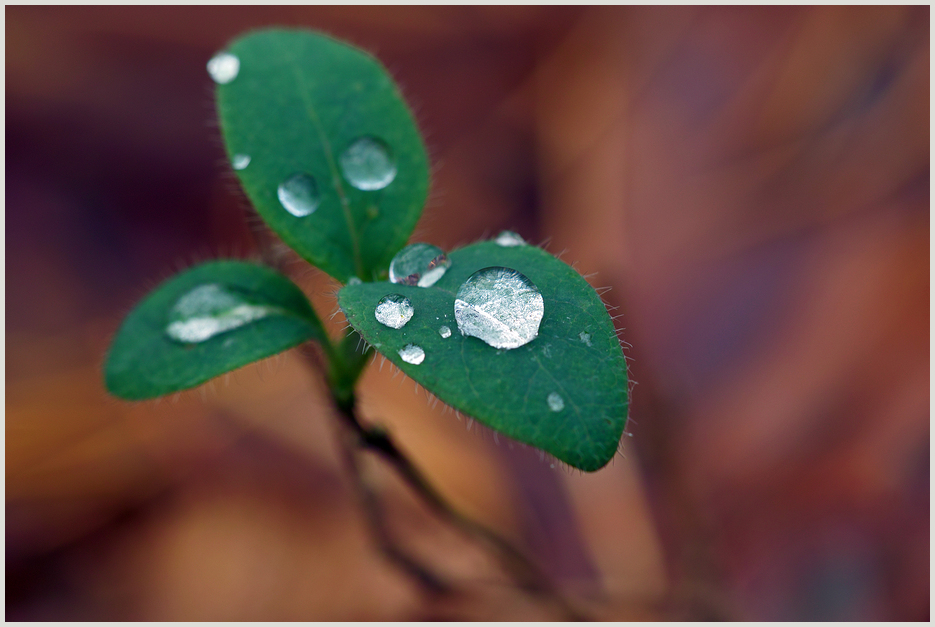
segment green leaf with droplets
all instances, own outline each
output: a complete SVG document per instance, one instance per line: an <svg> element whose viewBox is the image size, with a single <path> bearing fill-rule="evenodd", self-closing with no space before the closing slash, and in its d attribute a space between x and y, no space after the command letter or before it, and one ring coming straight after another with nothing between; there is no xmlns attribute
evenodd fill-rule
<svg viewBox="0 0 935 627"><path fill-rule="evenodd" d="M392 79L379 61L361 50L311 31L274 29L256 32L232 41L226 51L239 58L239 69L232 81L217 85L217 109L228 156L234 164L238 155L250 156L248 165L236 172L245 191L264 221L301 256L343 283L354 275L366 281L383 277L391 257L405 244L423 210L428 188L428 162L422 140L411 114ZM285 183L286 204L298 204L298 211L287 211L281 199L280 187Z"/></svg>
<svg viewBox="0 0 935 627"><path fill-rule="evenodd" d="M528 246L503 247L491 242L481 242L450 253L451 267L435 284L427 288L383 282L349 285L339 290L339 305L355 330L401 370L447 404L503 434L536 447L581 470L594 471L604 466L615 455L628 415L628 384L626 363L611 318L597 293L574 269L539 248ZM514 349L500 351L477 338L460 334L453 307L460 286L476 271L493 266L515 269L532 281L542 295L544 310L536 339ZM407 297L415 310L410 320L398 330L385 326L375 318L375 309L382 297L395 293ZM424 360L418 364L407 363L398 352L411 343L424 349ZM444 325L451 329L451 337L443 338L438 329Z"/></svg>
<svg viewBox="0 0 935 627"><path fill-rule="evenodd" d="M320 321L302 291L286 277L268 268L240 261L216 261L194 267L164 282L135 307L124 321L112 342L105 365L105 385L113 395L130 400L149 399L196 386L214 377L313 339L323 340L327 337Z"/></svg>

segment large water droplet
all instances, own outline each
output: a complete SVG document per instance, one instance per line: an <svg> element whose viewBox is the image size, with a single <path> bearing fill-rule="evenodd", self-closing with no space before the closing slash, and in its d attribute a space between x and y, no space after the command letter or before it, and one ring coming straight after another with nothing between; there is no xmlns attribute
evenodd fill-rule
<svg viewBox="0 0 935 627"><path fill-rule="evenodd" d="M416 285L420 287L429 287L438 281L445 273L451 264L450 260L441 248L425 243L413 243L400 250L391 261L389 272L390 281L399 284Z"/></svg>
<svg viewBox="0 0 935 627"><path fill-rule="evenodd" d="M413 316L414 310L409 299L399 294L390 294L383 297L378 303L375 309L375 316L378 321L386 326L396 329L402 328Z"/></svg>
<svg viewBox="0 0 935 627"><path fill-rule="evenodd" d="M249 164L251 160L250 156L246 154L235 154L232 158L231 163L233 170L242 170L246 168Z"/></svg>
<svg viewBox="0 0 935 627"><path fill-rule="evenodd" d="M352 143L342 154L340 158L340 166L347 181L356 188L365 191L371 191L385 188L394 180L397 173L396 167L388 146L380 140L372 137L361 137Z"/></svg>
<svg viewBox="0 0 935 627"><path fill-rule="evenodd" d="M317 209L320 199L317 184L313 177L304 173L297 173L292 175L280 184L277 190L279 200L283 207L291 214L297 217L303 217L311 214Z"/></svg>
<svg viewBox="0 0 935 627"><path fill-rule="evenodd" d="M496 244L503 247L513 247L527 244L521 236L514 232L505 230L500 233L495 239Z"/></svg>
<svg viewBox="0 0 935 627"><path fill-rule="evenodd" d="M413 344L409 344L399 350L400 357L406 362L415 365L421 364L425 357L425 353L423 349L417 345Z"/></svg>
<svg viewBox="0 0 935 627"><path fill-rule="evenodd" d="M544 311L543 299L537 288L527 277L515 270L503 267L490 267L475 272L459 287L454 305L455 318L462 334L479 338L489 345L499 349L514 349L532 341L537 335Z"/></svg>
<svg viewBox="0 0 935 627"><path fill-rule="evenodd" d="M448 338L451 336L451 332L450 328L446 325L442 325L439 329L439 333L442 338Z"/></svg>
<svg viewBox="0 0 935 627"><path fill-rule="evenodd" d="M219 84L225 84L229 83L235 79L239 73L240 65L239 58L232 54L227 52L221 52L212 57L207 64L207 69L209 74L214 81Z"/></svg>
<svg viewBox="0 0 935 627"><path fill-rule="evenodd" d="M555 392L553 392L548 395L547 400L548 405L551 411L556 412L561 411L565 407L564 401L560 395Z"/></svg>
<svg viewBox="0 0 935 627"><path fill-rule="evenodd" d="M232 330L282 310L274 307L262 306L248 303L240 296L217 284L207 284L196 287L180 297L171 310L169 316L170 322L166 330L167 335L174 340L186 343L203 342L221 333Z"/></svg>

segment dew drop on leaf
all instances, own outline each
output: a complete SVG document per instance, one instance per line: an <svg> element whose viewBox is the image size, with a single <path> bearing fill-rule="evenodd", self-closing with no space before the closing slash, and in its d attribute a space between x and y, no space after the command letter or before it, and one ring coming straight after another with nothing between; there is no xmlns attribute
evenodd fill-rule
<svg viewBox="0 0 935 627"><path fill-rule="evenodd" d="M410 364L417 365L422 363L425 357L425 353L423 349L417 345L413 344L407 344L405 347L399 350L400 357L406 362Z"/></svg>
<svg viewBox="0 0 935 627"><path fill-rule="evenodd" d="M184 343L196 343L205 341L217 335L240 327L280 311L278 308L251 304L218 284L207 284L196 287L180 297L171 310L169 316L170 321L165 333L172 339Z"/></svg>
<svg viewBox="0 0 935 627"><path fill-rule="evenodd" d="M547 400L548 405L551 411L558 412L562 410L565 406L564 401L560 395L557 392L553 392L548 395Z"/></svg>
<svg viewBox="0 0 935 627"><path fill-rule="evenodd" d="M397 173L396 166L387 145L378 139L364 136L354 141L342 154L340 158L340 166L346 180L356 188L365 191L372 191L386 188L395 178Z"/></svg>
<svg viewBox="0 0 935 627"><path fill-rule="evenodd" d="M251 156L244 154L235 154L232 158L231 163L233 170L244 170L249 164L251 160Z"/></svg>
<svg viewBox="0 0 935 627"><path fill-rule="evenodd" d="M445 273L451 264L450 260L443 250L435 246L424 243L413 243L400 250L390 262L389 277L392 283L429 287L435 284Z"/></svg>
<svg viewBox="0 0 935 627"><path fill-rule="evenodd" d="M352 276L347 280L347 285L357 285L362 284L363 281L358 277L356 276Z"/></svg>
<svg viewBox="0 0 935 627"><path fill-rule="evenodd" d="M439 329L439 333L442 338L448 338L451 336L451 332L450 328L446 325L442 325Z"/></svg>
<svg viewBox="0 0 935 627"><path fill-rule="evenodd" d="M513 247L527 244L521 236L514 232L505 230L500 233L495 239L496 244L502 247Z"/></svg>
<svg viewBox="0 0 935 627"><path fill-rule="evenodd" d="M399 329L406 325L414 314L414 310L409 299L399 294L390 294L383 297L378 303L375 309L375 317L381 324L394 329Z"/></svg>
<svg viewBox="0 0 935 627"><path fill-rule="evenodd" d="M280 184L277 190L278 199L284 208L293 216L302 217L310 215L317 209L320 199L317 183L313 177L304 173L297 173L292 175Z"/></svg>
<svg viewBox="0 0 935 627"><path fill-rule="evenodd" d="M579 332L579 337L580 341L588 346L591 346L591 337L589 333L585 332L581 332L580 334Z"/></svg>
<svg viewBox="0 0 935 627"><path fill-rule="evenodd" d="M215 82L219 84L228 84L236 78L239 72L240 66L239 58L232 54L227 52L222 52L217 54L209 60L207 67L208 73Z"/></svg>
<svg viewBox="0 0 935 627"><path fill-rule="evenodd" d="M457 293L454 305L454 314L459 329L463 335L477 337L492 347L500 349L513 349L527 344L537 336L544 311L543 298L534 284L524 275L513 269L502 267L488 267L475 272L462 284Z"/></svg>

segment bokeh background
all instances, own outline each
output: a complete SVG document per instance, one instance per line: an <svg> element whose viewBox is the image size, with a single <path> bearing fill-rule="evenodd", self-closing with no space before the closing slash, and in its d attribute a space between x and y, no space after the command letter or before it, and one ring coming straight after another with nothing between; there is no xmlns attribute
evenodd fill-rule
<svg viewBox="0 0 935 627"><path fill-rule="evenodd" d="M555 612L511 588L483 551L436 521L379 462L369 468L400 542L464 587L459 597L434 599L397 572L376 552L335 452L331 414L317 379L293 351L163 403L122 404L103 393L100 370L108 342L127 310L160 280L202 259L256 253L243 217L246 202L224 160L205 63L225 42L249 28L287 24L321 29L377 53L401 85L427 138L434 170L430 203L414 238L450 248L511 228L577 266L615 307L636 385L622 455L595 475L552 469L532 451L510 447L436 407L404 377L372 367L361 384L364 415L389 426L403 447L457 506L514 540L595 617L606 619L925 620L930 619L929 90L929 7L443 7L15 7L6 7L6 619L14 620L537 619ZM325 314L335 309L330 280L295 263L290 270Z"/></svg>

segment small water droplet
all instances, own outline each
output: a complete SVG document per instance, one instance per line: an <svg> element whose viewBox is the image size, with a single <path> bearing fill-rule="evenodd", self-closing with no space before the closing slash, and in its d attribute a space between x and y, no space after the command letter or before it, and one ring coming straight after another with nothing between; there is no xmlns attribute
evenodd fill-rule
<svg viewBox="0 0 935 627"><path fill-rule="evenodd" d="M233 170L244 170L249 164L251 160L251 156L244 154L235 154L232 158L231 163Z"/></svg>
<svg viewBox="0 0 935 627"><path fill-rule="evenodd" d="M565 404L561 396L557 392L553 392L548 395L547 400L548 405L551 411L558 412L564 409Z"/></svg>
<svg viewBox="0 0 935 627"><path fill-rule="evenodd" d="M442 325L439 329L439 333L442 338L448 338L451 336L451 332L450 328L446 325Z"/></svg>
<svg viewBox="0 0 935 627"><path fill-rule="evenodd" d="M542 348L542 353L545 358L550 359L551 359L552 355L551 354L551 344L545 344Z"/></svg>
<svg viewBox="0 0 935 627"><path fill-rule="evenodd" d="M310 215L317 209L320 199L317 184L313 177L304 173L297 173L292 175L280 184L277 190L279 200L283 207L291 214L297 217L302 217Z"/></svg>
<svg viewBox="0 0 935 627"><path fill-rule="evenodd" d="M413 243L400 250L394 257L390 263L389 276L391 282L399 284L416 285L420 287L429 287L435 284L445 273L451 265L450 260L441 248L425 243Z"/></svg>
<svg viewBox="0 0 935 627"><path fill-rule="evenodd" d="M513 247L527 244L521 236L514 232L505 230L498 235L495 240L496 244L503 247Z"/></svg>
<svg viewBox="0 0 935 627"><path fill-rule="evenodd" d="M399 294L390 294L383 297L378 303L375 309L375 317L382 324L391 328L399 329L406 325L414 314L414 310L409 299Z"/></svg>
<svg viewBox="0 0 935 627"><path fill-rule="evenodd" d="M579 337L580 341L590 347L592 345L591 342L591 337L589 333L585 332L581 332L580 334L579 332Z"/></svg>
<svg viewBox="0 0 935 627"><path fill-rule="evenodd" d="M423 349L417 345L413 344L407 344L405 347L399 350L400 357L406 362L410 364L417 365L422 363L425 357L425 353Z"/></svg>
<svg viewBox="0 0 935 627"><path fill-rule="evenodd" d="M362 284L363 281L358 277L354 276L353 276L348 279L347 285L357 285Z"/></svg>
<svg viewBox="0 0 935 627"><path fill-rule="evenodd" d="M364 191L372 191L385 188L394 180L397 173L396 167L388 146L380 140L372 137L361 137L352 143L342 154L340 158L340 165L345 177L352 186Z"/></svg>
<svg viewBox="0 0 935 627"><path fill-rule="evenodd" d="M207 69L209 74L214 81L219 84L228 84L236 78L239 72L240 66L239 58L232 54L227 52L221 52L212 57L207 64Z"/></svg>
<svg viewBox="0 0 935 627"><path fill-rule="evenodd" d="M186 343L196 343L205 341L217 335L240 327L280 311L279 308L250 304L242 297L217 284L205 284L192 289L180 297L169 313L169 324L166 330L167 335L174 340Z"/></svg>
<svg viewBox="0 0 935 627"><path fill-rule="evenodd" d="M479 338L494 348L513 349L524 345L537 337L544 310L543 298L534 284L524 275L513 269L502 267L490 267L475 272L462 284L457 293L454 305L454 313L458 327L462 334Z"/></svg>

